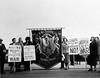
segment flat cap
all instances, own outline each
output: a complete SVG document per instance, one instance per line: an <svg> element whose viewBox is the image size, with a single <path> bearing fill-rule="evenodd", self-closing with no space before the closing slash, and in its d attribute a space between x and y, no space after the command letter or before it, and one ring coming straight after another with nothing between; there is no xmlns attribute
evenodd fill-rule
<svg viewBox="0 0 100 78"><path fill-rule="evenodd" d="M2 41L4 40L0 38L0 41Z"/></svg>

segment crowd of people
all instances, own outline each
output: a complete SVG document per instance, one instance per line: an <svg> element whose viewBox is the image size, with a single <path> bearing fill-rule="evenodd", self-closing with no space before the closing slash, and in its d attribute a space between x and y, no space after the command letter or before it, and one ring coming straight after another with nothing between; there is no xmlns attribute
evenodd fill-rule
<svg viewBox="0 0 100 78"><path fill-rule="evenodd" d="M100 62L100 41L98 37L91 37L90 41L91 41L89 46L90 52L90 53L87 58L87 64L90 65L90 69L87 71L96 71L96 67L98 59ZM94 67L94 68L93 69L93 67Z"/></svg>
<svg viewBox="0 0 100 78"><path fill-rule="evenodd" d="M100 64L100 41L98 37L91 37L90 41L91 41L89 45L90 54L88 55L86 59L87 63L90 67L88 71L96 71L97 62L98 60ZM69 55L68 48L69 48L68 44L68 40L65 38L63 38L62 41L62 57L61 66L61 70L63 67L66 71L69 67L69 64L74 65L74 61L76 60L72 59L75 57L73 57L74 55ZM80 63L79 59L80 60L79 56L80 57L81 56L79 54L74 56L77 57L77 58L79 62L79 65ZM65 66L65 67L64 68L64 66Z"/></svg>
<svg viewBox="0 0 100 78"><path fill-rule="evenodd" d="M96 69L97 61L100 60L100 41L98 37L91 37L91 40L89 41L91 41L89 46L90 52L90 53L87 58L87 64L90 65L90 69L87 71L96 71ZM24 70L27 71L25 70L30 70L30 65L29 61L24 61L23 54L23 46L26 45L33 45L33 44L30 39L30 37L26 37L25 40L25 41L24 43L21 37L18 39L18 42L16 42L16 38L14 38L12 39L12 43L9 44L12 45L20 45L22 49L21 48L22 53L21 51L22 55L22 62L18 62L16 63L10 62L9 64L10 68L10 72L16 71L20 71L20 65L23 64L24 66ZM65 68L66 71L68 68L69 70L70 56L68 51L69 47L67 42L68 42L67 38L63 38L62 41L62 55L61 68ZM0 37L0 72L3 73L4 73L4 65L5 61L3 60L5 60L6 50L7 52L5 45L1 42L3 41ZM65 63L65 67L64 66ZM94 66L94 70L93 68Z"/></svg>
<svg viewBox="0 0 100 78"><path fill-rule="evenodd" d="M27 71L25 70L30 70L30 65L29 61L24 61L23 52L23 46L26 45L32 45L32 43L30 39L30 37L26 37L25 40L25 41L24 43L21 37L17 40L19 41L17 43L16 38L14 38L12 39L12 43L8 44L11 45L20 45L21 47L21 51L22 55L21 53L22 57L21 59L23 60L20 62L15 62L17 63L11 62L9 63L10 69L11 74L12 72L21 71L20 68L21 65L24 65L24 70ZM4 44L2 43L3 39L0 38L0 73L4 73L4 69L5 57L7 53L7 50Z"/></svg>

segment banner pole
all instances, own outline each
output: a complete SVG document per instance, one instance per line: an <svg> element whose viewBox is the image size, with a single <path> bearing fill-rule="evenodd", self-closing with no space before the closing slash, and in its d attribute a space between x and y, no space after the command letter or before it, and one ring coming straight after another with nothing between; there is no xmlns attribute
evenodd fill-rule
<svg viewBox="0 0 100 78"><path fill-rule="evenodd" d="M14 61L14 65L13 68L14 72L16 72L15 63Z"/></svg>
<svg viewBox="0 0 100 78"><path fill-rule="evenodd" d="M85 59L85 68L87 68L87 59L86 61L87 56L86 54Z"/></svg>
<svg viewBox="0 0 100 78"><path fill-rule="evenodd" d="M31 67L31 60L30 63L30 72L32 70Z"/></svg>

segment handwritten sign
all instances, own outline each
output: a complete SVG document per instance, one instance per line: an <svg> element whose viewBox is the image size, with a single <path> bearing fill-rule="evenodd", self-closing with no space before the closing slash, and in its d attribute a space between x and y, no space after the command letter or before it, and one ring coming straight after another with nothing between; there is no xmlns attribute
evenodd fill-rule
<svg viewBox="0 0 100 78"><path fill-rule="evenodd" d="M9 45L8 54L8 62L21 62L21 46L17 45Z"/></svg>
<svg viewBox="0 0 100 78"><path fill-rule="evenodd" d="M29 46L24 46L24 61L27 61L36 60L35 49L36 48L32 45L27 45Z"/></svg>
<svg viewBox="0 0 100 78"><path fill-rule="evenodd" d="M86 55L90 53L89 48L89 40L80 40L79 43L79 54L82 55Z"/></svg>
<svg viewBox="0 0 100 78"><path fill-rule="evenodd" d="M70 49L69 54L72 55L77 55L79 53L78 49L78 45L72 45L74 46L70 46L69 51Z"/></svg>

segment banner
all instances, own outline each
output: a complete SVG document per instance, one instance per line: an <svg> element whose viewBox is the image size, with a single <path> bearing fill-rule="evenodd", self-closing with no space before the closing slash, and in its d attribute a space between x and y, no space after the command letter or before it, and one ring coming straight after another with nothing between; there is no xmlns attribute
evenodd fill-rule
<svg viewBox="0 0 100 78"><path fill-rule="evenodd" d="M8 54L8 62L21 62L21 46L17 45L9 45Z"/></svg>
<svg viewBox="0 0 100 78"><path fill-rule="evenodd" d="M74 45L78 45L79 43L77 38L72 38L74 39L69 39L68 42L69 47L70 46Z"/></svg>
<svg viewBox="0 0 100 78"><path fill-rule="evenodd" d="M89 48L89 40L87 39L83 40L80 40L79 43L79 54L82 55L86 55L90 53Z"/></svg>
<svg viewBox="0 0 100 78"><path fill-rule="evenodd" d="M62 29L60 28L35 28L31 30L32 32L32 41L35 46L36 59L37 60L33 62L43 67L48 69L49 68L50 68L60 62L61 62L61 43L62 33Z"/></svg>
<svg viewBox="0 0 100 78"><path fill-rule="evenodd" d="M27 61L36 60L35 49L36 48L32 45L27 45L29 46L24 46L24 61Z"/></svg>

